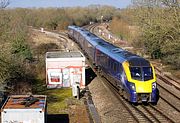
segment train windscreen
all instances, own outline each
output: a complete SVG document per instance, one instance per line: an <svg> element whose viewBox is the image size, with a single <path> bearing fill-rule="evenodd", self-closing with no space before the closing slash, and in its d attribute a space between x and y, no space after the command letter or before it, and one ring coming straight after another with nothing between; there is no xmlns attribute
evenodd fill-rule
<svg viewBox="0 0 180 123"><path fill-rule="evenodd" d="M143 67L144 78L144 82L145 81L152 79L153 79L153 75L152 68L150 67Z"/></svg>
<svg viewBox="0 0 180 123"><path fill-rule="evenodd" d="M130 67L130 70L132 79L138 80L142 80L142 75L141 68L139 67Z"/></svg>
<svg viewBox="0 0 180 123"><path fill-rule="evenodd" d="M152 68L150 67L130 67L130 70L132 79L136 80L145 81L152 79L153 79L153 75Z"/></svg>

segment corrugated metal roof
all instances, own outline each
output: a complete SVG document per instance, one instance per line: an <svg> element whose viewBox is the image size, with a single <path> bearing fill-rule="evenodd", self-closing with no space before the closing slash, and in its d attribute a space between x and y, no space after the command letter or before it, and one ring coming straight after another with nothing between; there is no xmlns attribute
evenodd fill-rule
<svg viewBox="0 0 180 123"><path fill-rule="evenodd" d="M3 107L3 109L30 109L39 108L44 109L46 105L46 96L44 95L30 95L32 96L26 95L14 95L10 96L6 102Z"/></svg>
<svg viewBox="0 0 180 123"><path fill-rule="evenodd" d="M76 58L83 57L83 55L79 52L47 52L46 54L46 58Z"/></svg>

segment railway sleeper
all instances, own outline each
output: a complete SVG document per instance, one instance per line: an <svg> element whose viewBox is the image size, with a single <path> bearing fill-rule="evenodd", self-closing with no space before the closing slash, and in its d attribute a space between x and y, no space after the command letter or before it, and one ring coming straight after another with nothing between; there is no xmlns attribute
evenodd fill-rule
<svg viewBox="0 0 180 123"><path fill-rule="evenodd" d="M125 100L129 100L127 92L123 90L122 93L123 97Z"/></svg>
<svg viewBox="0 0 180 123"><path fill-rule="evenodd" d="M121 88L119 88L119 93L122 97L123 95L123 89Z"/></svg>

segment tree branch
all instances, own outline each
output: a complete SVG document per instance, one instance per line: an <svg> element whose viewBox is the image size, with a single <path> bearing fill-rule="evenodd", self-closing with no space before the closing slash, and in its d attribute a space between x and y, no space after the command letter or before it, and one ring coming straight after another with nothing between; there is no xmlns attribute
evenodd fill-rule
<svg viewBox="0 0 180 123"><path fill-rule="evenodd" d="M0 10L2 8L6 8L9 4L10 3L9 0L0 0Z"/></svg>

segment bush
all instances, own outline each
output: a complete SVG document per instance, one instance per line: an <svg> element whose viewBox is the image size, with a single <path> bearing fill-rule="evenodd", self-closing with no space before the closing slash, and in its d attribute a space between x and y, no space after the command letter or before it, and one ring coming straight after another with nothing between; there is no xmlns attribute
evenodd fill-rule
<svg viewBox="0 0 180 123"><path fill-rule="evenodd" d="M53 43L46 43L48 44L42 43L44 44L41 44L35 48L37 49L36 54L43 55L47 52L50 51L54 50L59 48L57 44Z"/></svg>

